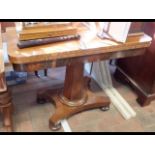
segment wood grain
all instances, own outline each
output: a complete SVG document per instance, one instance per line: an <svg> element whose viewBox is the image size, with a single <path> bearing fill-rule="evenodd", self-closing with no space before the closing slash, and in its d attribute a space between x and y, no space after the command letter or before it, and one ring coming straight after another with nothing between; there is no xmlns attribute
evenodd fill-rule
<svg viewBox="0 0 155 155"><path fill-rule="evenodd" d="M4 60L2 50L2 37L1 33L0 34L0 73L3 73L4 71ZM1 24L0 26L0 32L1 32Z"/></svg>
<svg viewBox="0 0 155 155"><path fill-rule="evenodd" d="M126 43L125 44L119 43L109 40L104 40L97 37L96 35L92 36L89 32L89 30L80 32L81 34L81 39L78 41L69 41L60 43L56 43L40 46L33 47L31 48L19 49L17 46L17 42L18 40L17 35L15 29L8 28L6 33L8 46L8 52L11 63L16 64L32 63L44 61L56 60L68 58L76 58L84 56L88 56L100 54L104 54L114 52L120 52L118 51L126 52L126 50L138 49L147 47L151 44L151 39L148 35L144 34L140 35L129 36ZM81 44L84 40L86 47L83 47Z"/></svg>
<svg viewBox="0 0 155 155"><path fill-rule="evenodd" d="M85 56L78 58L63 59L53 60L43 61L39 62L29 63L13 64L13 68L17 71L22 71L33 72L37 70L43 70L49 68L53 68L58 67L65 66L73 62L90 62L94 62L98 60L103 60L112 59L128 57L134 56L138 56L144 54L145 50L139 49L137 50L126 50L125 52L121 51L117 52L111 52L104 54L93 55L89 56Z"/></svg>
<svg viewBox="0 0 155 155"><path fill-rule="evenodd" d="M2 47L2 37L1 33L0 34L0 93L3 92L5 92L7 88L6 85L6 83L4 73L5 69L4 71L4 61ZM1 32L1 24L0 26L0 32Z"/></svg>
<svg viewBox="0 0 155 155"><path fill-rule="evenodd" d="M12 106L11 99L11 95L9 91L7 89L5 77L4 70L5 72L4 67L4 60L3 58L2 43L1 26L1 23L0 26L0 112L2 112L3 116L3 122L5 129L5 131L13 131L12 118L12 114L11 116L12 112L11 108Z"/></svg>
<svg viewBox="0 0 155 155"><path fill-rule="evenodd" d="M31 24L29 25L23 26L23 29L26 30L31 30L43 28L63 28L61 27L65 28L64 27L72 26L72 23L70 22L51 22L44 24L46 23L40 22L39 23L32 25Z"/></svg>
<svg viewBox="0 0 155 155"><path fill-rule="evenodd" d="M3 73L4 71L4 63L2 49L2 37L1 33L0 34L0 73ZM1 24L0 26L0 32L1 32Z"/></svg>
<svg viewBox="0 0 155 155"><path fill-rule="evenodd" d="M11 63L18 67L22 69L27 68L30 72L30 69L37 69L41 67L49 68L48 66L52 65L52 67L66 63L67 69L65 80L64 89L58 94L54 94L58 91L48 90L41 90L44 92L38 93L37 98L38 103L42 103L48 101L55 101L56 106L56 110L53 116L50 117L49 125L51 129L55 130L59 129L59 123L62 119L67 118L79 112L96 108L103 108L107 109L110 105L110 100L101 96L95 96L89 89L90 84L90 80L85 80L83 72L84 70L84 62L89 61L94 61L104 59L123 57L134 56L138 54L143 54L143 50L151 44L151 38L145 34L128 36L126 44L115 42L111 40L101 39L95 34L90 31L91 30L85 29L85 30L78 25L79 30L79 34L81 34L81 39L77 41L69 41L60 43L56 43L28 48L20 49L17 47L17 43L18 39L16 34L15 29L11 29L7 30L7 36L8 50ZM53 100L51 100L53 92L54 92Z"/></svg>
<svg viewBox="0 0 155 155"><path fill-rule="evenodd" d="M60 36L71 35L76 35L77 33L77 29L75 27L71 26L66 27L66 26L64 27L49 27L45 28L31 29L26 29L22 30L19 34L19 40L27 40L40 39L54 37Z"/></svg>

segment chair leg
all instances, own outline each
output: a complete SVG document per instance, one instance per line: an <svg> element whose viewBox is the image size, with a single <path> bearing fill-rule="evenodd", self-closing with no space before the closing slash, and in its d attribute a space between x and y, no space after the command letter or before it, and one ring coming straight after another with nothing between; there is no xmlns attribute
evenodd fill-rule
<svg viewBox="0 0 155 155"><path fill-rule="evenodd" d="M35 71L35 76L40 77L40 76L38 72L39 71Z"/></svg>
<svg viewBox="0 0 155 155"><path fill-rule="evenodd" d="M44 76L47 76L47 72L48 73L46 68L44 71Z"/></svg>
<svg viewBox="0 0 155 155"><path fill-rule="evenodd" d="M38 72L39 71L35 71L35 77L36 75L39 79L41 77ZM45 70L44 68L44 76L47 76L47 72L48 73L46 68Z"/></svg>
<svg viewBox="0 0 155 155"><path fill-rule="evenodd" d="M12 118L12 105L11 103L8 107L4 107L3 110L3 123L6 131L9 132L13 131Z"/></svg>

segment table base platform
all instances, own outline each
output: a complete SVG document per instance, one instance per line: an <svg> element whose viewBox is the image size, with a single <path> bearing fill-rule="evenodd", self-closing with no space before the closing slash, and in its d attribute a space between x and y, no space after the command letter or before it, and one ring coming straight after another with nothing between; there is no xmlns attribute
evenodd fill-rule
<svg viewBox="0 0 155 155"><path fill-rule="evenodd" d="M61 127L61 120L66 119L78 113L89 110L97 108L101 108L101 110L105 111L109 110L110 105L110 101L108 97L100 96L98 96L90 90L89 84L90 80L88 77L85 77L85 84L86 82L88 86L86 91L86 99L83 99L83 101L86 101L76 106L72 106L69 104L76 102L76 103L81 101L76 100L72 101L69 101L68 106L65 102L67 101L63 101L62 96L63 88L51 89L47 90L43 90L37 93L37 102L41 104L41 103L50 102L55 104L56 108L55 112L51 117L49 120L49 126L51 130L56 131L60 129Z"/></svg>

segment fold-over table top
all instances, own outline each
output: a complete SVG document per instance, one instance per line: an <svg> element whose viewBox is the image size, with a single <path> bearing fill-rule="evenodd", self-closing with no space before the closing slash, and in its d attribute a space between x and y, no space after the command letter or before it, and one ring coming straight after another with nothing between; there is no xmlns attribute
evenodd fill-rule
<svg viewBox="0 0 155 155"><path fill-rule="evenodd" d="M68 41L55 43L44 45L33 47L28 48L20 49L17 47L18 37L15 28L11 28L7 29L6 36L7 36L8 52L11 63L17 64L30 63L38 62L42 61L64 59L74 58L86 56L90 56L100 54L106 54L110 52L121 52L119 51L125 52L126 50L135 49L145 48L149 46L151 42L152 38L147 35L143 33L137 34L139 35L134 35L128 36L126 43L119 43L111 40L105 39L100 39L96 34L85 27L81 26L82 27L78 26L79 34L81 34L81 39L79 40Z"/></svg>

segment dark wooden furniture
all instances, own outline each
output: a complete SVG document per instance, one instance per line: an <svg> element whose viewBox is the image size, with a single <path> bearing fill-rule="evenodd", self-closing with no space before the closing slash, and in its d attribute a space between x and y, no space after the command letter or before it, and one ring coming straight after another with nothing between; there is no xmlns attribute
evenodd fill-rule
<svg viewBox="0 0 155 155"><path fill-rule="evenodd" d="M84 77L84 63L96 61L100 59L102 60L116 58L140 55L144 53L144 49L150 45L151 39L150 37L144 34L132 36L128 37L127 42L124 44L117 43L113 41L107 40L103 40L95 36L90 40L89 33L90 31L85 27L80 24L77 24L79 34L81 34L81 38L80 40L57 43L35 47L22 49L18 49L17 44L17 37L16 33L14 29L9 29L7 32L7 39L9 56L15 70L20 71L25 71L29 72L41 69L44 69L52 67L67 66L65 82L63 88L61 87L54 89L41 90L38 94L37 101L41 103L48 101L56 104L56 111L51 117L49 121L50 127L52 130L56 130L60 128L60 122L62 119L67 118L77 113L87 110L97 108L101 108L106 111L109 108L110 102L109 98L101 96L96 96L90 89L90 77Z"/></svg>
<svg viewBox="0 0 155 155"><path fill-rule="evenodd" d="M145 23L135 23L136 31L144 31L144 32L152 37L152 42L150 47L149 47L145 50L145 54L140 56L129 58L122 59L118 60L117 65L117 69L115 75L116 79L126 82L134 89L138 96L137 102L138 101L139 102L141 106L145 106L151 104L149 103L155 99L155 36L155 23L153 22L147 22ZM134 31L134 26L133 29Z"/></svg>
<svg viewBox="0 0 155 155"><path fill-rule="evenodd" d="M12 111L11 107L12 109L11 95L10 91L7 89L4 72L5 72L4 67L3 53L2 48L2 41L1 32L0 35L0 112L2 112L3 116L3 123L6 130L7 131L11 131L13 130L12 121ZM1 30L1 25L0 27L0 32Z"/></svg>

